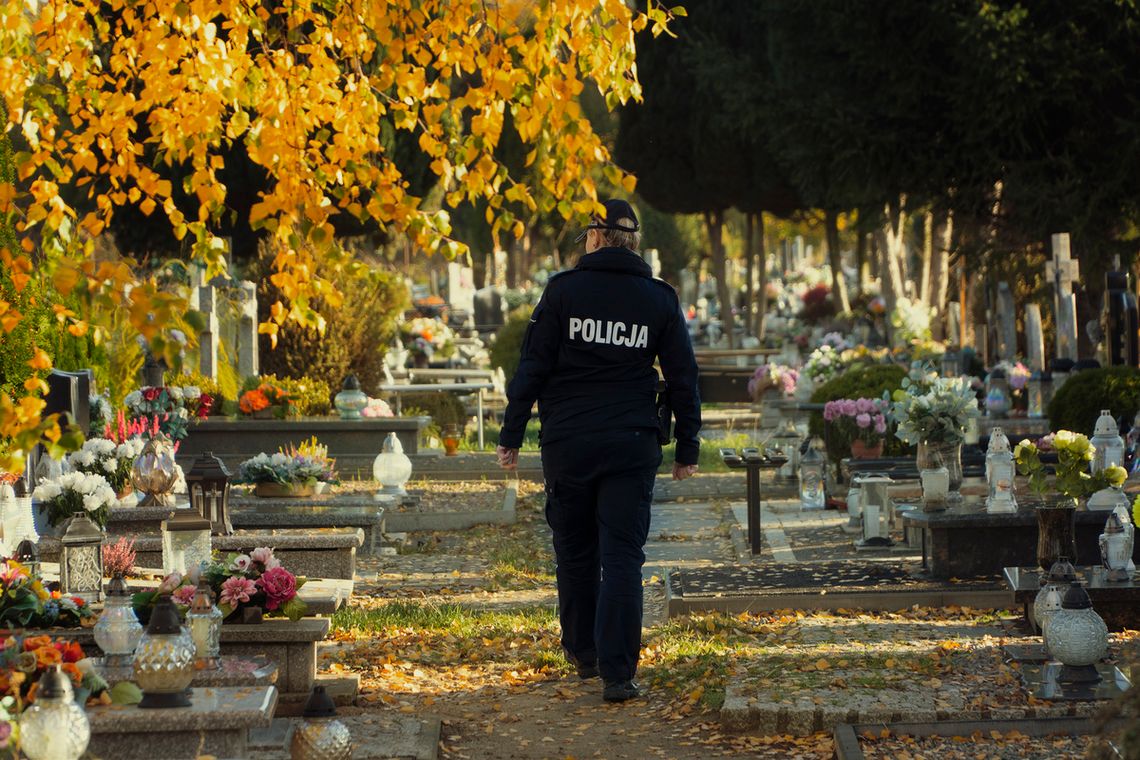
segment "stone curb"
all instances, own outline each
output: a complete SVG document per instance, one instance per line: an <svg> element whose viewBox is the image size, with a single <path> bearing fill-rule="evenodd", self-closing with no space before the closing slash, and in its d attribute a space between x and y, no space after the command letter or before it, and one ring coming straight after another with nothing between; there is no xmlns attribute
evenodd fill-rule
<svg viewBox="0 0 1140 760"><path fill-rule="evenodd" d="M504 488L504 502L500 509L469 512L449 512L427 513L387 511L385 515L385 532L389 534L397 533L437 531L459 531L486 524L508 525L516 523L517 484L509 481Z"/></svg>
<svg viewBox="0 0 1140 760"><path fill-rule="evenodd" d="M729 684L720 714L720 722L726 731L766 735L789 734L795 736L805 736L824 731L832 731L844 724L859 731L889 728L898 733L909 733L903 727L930 727L927 733L944 735L952 724L977 726L977 721L999 721L1020 722L1079 719L1097 713L1103 704L1099 702L1077 702L1065 704L1069 715L1055 716L1039 713L1039 708L1026 706L987 710L922 710L908 704L873 705L863 709L815 704L810 696L801 697L796 704L756 704ZM991 723L987 723L989 731L996 726Z"/></svg>
<svg viewBox="0 0 1140 760"><path fill-rule="evenodd" d="M838 592L793 594L721 596L690 599L675 595L667 583L667 613L670 618L702 611L717 611L733 614L786 609L815 610L858 609L866 610L893 611L908 609L916 605L932 607L963 606L986 609L1006 609L1014 606L1012 592L1007 590L983 591L979 590L957 591Z"/></svg>
<svg viewBox="0 0 1140 760"><path fill-rule="evenodd" d="M1032 737L1057 735L1080 736L1092 734L1097 730L1094 721L1088 718L1061 717L1057 718L1035 718L1019 720L996 720L992 721L958 720L923 722L860 724L843 723L834 726L835 760L863 760L864 756L859 737L866 731L878 732L884 729L890 730L892 734L922 737L936 735L944 737L959 736L969 736L977 731L988 737L991 731L998 731L1004 734L1013 731Z"/></svg>

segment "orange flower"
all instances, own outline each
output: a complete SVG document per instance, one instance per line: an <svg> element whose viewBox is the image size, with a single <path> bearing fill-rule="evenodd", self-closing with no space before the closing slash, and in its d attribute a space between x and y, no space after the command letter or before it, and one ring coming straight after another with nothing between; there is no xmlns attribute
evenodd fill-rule
<svg viewBox="0 0 1140 760"><path fill-rule="evenodd" d="M51 636L36 636L24 639L24 651L33 651L45 647L50 647L51 643Z"/></svg>
<svg viewBox="0 0 1140 760"><path fill-rule="evenodd" d="M35 650L37 665L40 669L45 669L57 664L61 664L63 659L61 652L52 646L45 646Z"/></svg>
<svg viewBox="0 0 1140 760"><path fill-rule="evenodd" d="M74 663L67 662L62 665L62 671L70 676L74 687L78 687L82 684L83 677L82 673Z"/></svg>
<svg viewBox="0 0 1140 760"><path fill-rule="evenodd" d="M268 399L260 389L245 392L239 401L239 407L242 412L248 414L267 408L270 404Z"/></svg>
<svg viewBox="0 0 1140 760"><path fill-rule="evenodd" d="M56 645L60 648L63 661L66 664L74 663L84 658L84 653L81 647L76 642L61 642Z"/></svg>

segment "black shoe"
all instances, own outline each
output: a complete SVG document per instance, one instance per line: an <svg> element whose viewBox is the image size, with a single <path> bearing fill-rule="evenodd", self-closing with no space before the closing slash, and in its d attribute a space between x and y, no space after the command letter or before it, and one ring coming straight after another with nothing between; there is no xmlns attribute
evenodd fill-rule
<svg viewBox="0 0 1140 760"><path fill-rule="evenodd" d="M639 686L631 680L617 681L606 682L603 693L603 699L608 702L621 702L638 697L641 695Z"/></svg>
<svg viewBox="0 0 1140 760"><path fill-rule="evenodd" d="M596 663L592 664L581 664L577 665L577 673L579 678L585 680L599 677L599 671Z"/></svg>

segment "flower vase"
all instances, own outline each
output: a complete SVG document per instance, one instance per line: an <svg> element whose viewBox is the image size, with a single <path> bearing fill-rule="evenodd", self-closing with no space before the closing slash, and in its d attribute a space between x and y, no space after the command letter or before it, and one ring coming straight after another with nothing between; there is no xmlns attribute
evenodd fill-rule
<svg viewBox="0 0 1140 760"><path fill-rule="evenodd" d="M961 501L960 489L963 481L963 474L961 460L962 442L951 443L936 441L923 441L917 445L916 463L918 471L937 469L944 466L947 470L949 478L947 502L957 502Z"/></svg>
<svg viewBox="0 0 1140 760"><path fill-rule="evenodd" d="M1046 572L1062 557L1068 558L1074 565L1078 564L1077 550L1075 537L1076 505L1073 499L1066 497L1061 497L1040 505L1036 509L1038 528L1037 560L1042 570Z"/></svg>
<svg viewBox="0 0 1140 760"><path fill-rule="evenodd" d="M290 498L310 496L314 494L314 488L311 486L294 484L288 485L272 482L264 482L262 483L256 483L254 491L255 495L262 498Z"/></svg>
<svg viewBox="0 0 1140 760"><path fill-rule="evenodd" d="M852 458L861 460L881 458L884 446L882 438L873 444L868 443L860 439L856 438L851 443L851 454Z"/></svg>
<svg viewBox="0 0 1140 760"><path fill-rule="evenodd" d="M415 354L413 358L413 364L414 368L423 369L427 368L430 360L426 354Z"/></svg>
<svg viewBox="0 0 1140 760"><path fill-rule="evenodd" d="M446 425L441 433L442 441L446 456L456 456L458 452L461 436L458 426L452 425Z"/></svg>

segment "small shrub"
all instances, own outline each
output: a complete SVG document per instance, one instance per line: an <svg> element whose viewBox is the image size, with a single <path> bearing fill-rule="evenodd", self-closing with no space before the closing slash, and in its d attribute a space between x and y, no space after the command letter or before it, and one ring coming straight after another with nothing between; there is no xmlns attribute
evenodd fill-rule
<svg viewBox="0 0 1140 760"><path fill-rule="evenodd" d="M490 360L493 367L502 368L508 384L518 368L521 349L529 322L530 312L526 307L513 312L503 326L498 330L496 338L490 349Z"/></svg>
<svg viewBox="0 0 1140 760"><path fill-rule="evenodd" d="M1091 436L1101 409L1110 409L1113 417L1130 422L1140 408L1140 370L1122 366L1104 368L1084 370L1075 374L1055 393L1048 409L1051 429L1055 431L1065 429Z"/></svg>
<svg viewBox="0 0 1140 760"><path fill-rule="evenodd" d="M448 392L426 392L422 393L401 394L401 413L406 416L413 410L418 411L431 416L434 424L441 428L447 425L456 425L463 426L467 418L465 407L458 397Z"/></svg>
<svg viewBox="0 0 1140 760"><path fill-rule="evenodd" d="M904 367L893 364L865 364L854 366L816 389L811 396L812 403L824 403L845 398L881 398L884 392L892 392L900 387L903 378L908 374ZM850 453L850 439L833 433L827 441L829 458L836 464ZM905 449L904 444L895 437L891 425L885 438L884 455L901 454ZM821 412L812 412L809 427L810 434L824 438L824 422Z"/></svg>
<svg viewBox="0 0 1140 760"><path fill-rule="evenodd" d="M289 377L279 378L275 375L270 374L246 378L241 389L241 393L255 389L264 383L278 387L286 393L290 399L294 414L298 416L319 416L328 415L332 409L332 394L328 383L323 380L318 380L308 377L293 378Z"/></svg>

